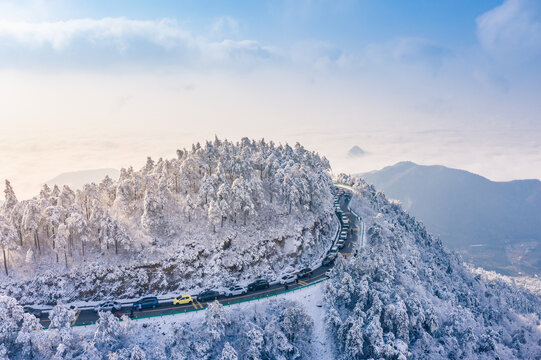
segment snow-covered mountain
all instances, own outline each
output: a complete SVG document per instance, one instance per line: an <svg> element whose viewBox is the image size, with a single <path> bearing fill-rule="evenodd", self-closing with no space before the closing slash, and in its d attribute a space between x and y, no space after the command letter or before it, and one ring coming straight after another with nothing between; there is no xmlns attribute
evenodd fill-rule
<svg viewBox="0 0 541 360"><path fill-rule="evenodd" d="M397 203L388 201L383 194L356 177L341 176L339 181L350 185L355 193L350 207L359 214L366 224L365 244L360 256L339 262L332 270L331 280L326 283L324 293L328 309L327 322L331 335L335 341L336 359L539 359L541 355L541 332L539 327L541 312L541 299L529 291L495 280L489 280L465 267L458 256L446 250L440 241L431 237L423 225L405 212Z"/></svg>
<svg viewBox="0 0 541 360"><path fill-rule="evenodd" d="M51 188L45 185L39 195L30 200L18 201L10 183L6 182L6 200L1 210L0 223L3 244L8 254L0 282L1 293L12 296L24 303L55 303L60 299L67 301L101 299L105 294L119 298L133 298L140 295L168 293L184 289L224 288L234 282L245 282L265 274L275 276L321 258L329 244L337 226L333 211L328 161L298 144L293 147L243 138L238 144L216 139L205 144L194 144L191 150L177 150L177 158L153 160L148 158L146 165L138 171L131 168L122 169L117 182L108 177L97 183L87 184L75 192L68 186Z"/></svg>
<svg viewBox="0 0 541 360"><path fill-rule="evenodd" d="M479 266L506 274L514 275L520 272L528 274L541 274L541 182L537 180L520 180L505 182L494 182L480 176L465 171L438 166L423 166L408 162L402 162L395 165L376 171L360 175L368 182L375 185L378 190L382 190L388 197L399 200L407 211L423 222L431 233L440 236L445 245L460 252L465 259Z"/></svg>
<svg viewBox="0 0 541 360"><path fill-rule="evenodd" d="M97 169L78 171L69 172L63 173L45 182L49 187L53 187L56 185L61 188L65 185L69 186L72 190L82 189L85 184L98 183L102 180L107 176L112 179L117 180L121 172L117 169L109 168L105 168L103 169Z"/></svg>
<svg viewBox="0 0 541 360"><path fill-rule="evenodd" d="M338 180L350 186L354 195L350 206L364 220L366 233L363 249L357 257L339 258L327 282L305 290L313 295L314 290L320 289L317 297L301 297L301 292L281 295L278 301L246 303L236 308L227 308L215 303L202 313L149 319L135 322L127 319L121 322L109 313L101 313L98 325L87 328L69 328L76 313L61 303L54 308L51 315L55 328L44 331L32 331L40 324L10 297L0 296L0 329L10 329L0 333L0 352L18 360L32 356L41 358L108 359L171 359L348 359L538 359L541 352L541 332L539 328L541 309L541 298L525 289L487 276L463 265L460 258L447 250L439 240L432 238L422 224L402 210L399 204L388 201L384 195L358 178L341 175ZM318 326L322 319L314 312L306 309L322 306L327 329ZM322 343L332 348L322 352Z"/></svg>

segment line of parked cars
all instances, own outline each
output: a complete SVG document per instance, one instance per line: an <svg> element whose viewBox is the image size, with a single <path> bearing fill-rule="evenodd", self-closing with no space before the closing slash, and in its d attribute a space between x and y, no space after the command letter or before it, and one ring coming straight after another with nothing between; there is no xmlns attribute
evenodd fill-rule
<svg viewBox="0 0 541 360"><path fill-rule="evenodd" d="M334 200L335 210L336 214L340 221L341 225L341 231L335 244L331 248L322 262L322 266L328 266L332 265L338 254L338 251L344 247L349 235L350 222L348 216L344 214L340 206L340 197L344 197L347 201L350 195L343 190L337 187L334 188L335 195Z"/></svg>
<svg viewBox="0 0 541 360"><path fill-rule="evenodd" d="M265 279L257 279L245 287L238 285L234 285L230 287L222 293L215 290L207 290L199 294L195 297L198 301L203 302L213 301L223 297L228 297L245 295L249 292L267 289L271 286L269 281ZM287 274L282 276L278 281L282 285L290 284L295 282L299 279L311 276L313 271L309 268L304 268L296 274ZM175 305L186 304L194 300L186 300L184 301L175 299L173 303ZM187 298L190 295L183 295Z"/></svg>

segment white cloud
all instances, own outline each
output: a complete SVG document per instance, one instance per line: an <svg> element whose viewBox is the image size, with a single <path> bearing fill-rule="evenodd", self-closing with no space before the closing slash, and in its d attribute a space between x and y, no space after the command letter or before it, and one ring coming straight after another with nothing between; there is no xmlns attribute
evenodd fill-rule
<svg viewBox="0 0 541 360"><path fill-rule="evenodd" d="M136 38L143 39L167 48L173 47L180 42L187 43L194 42L189 33L180 29L174 21L167 19L156 21L147 21L133 20L122 18L84 19L77 19L64 21L35 23L19 21L0 21L0 36L12 39L22 45L39 46L50 46L56 50L61 50L71 45L78 39L83 38L94 43L102 41L113 41L121 46L130 38Z"/></svg>
<svg viewBox="0 0 541 360"><path fill-rule="evenodd" d="M224 16L217 19L214 23L211 28L211 35L219 37L237 35L241 31L237 20L229 16Z"/></svg>
<svg viewBox="0 0 541 360"><path fill-rule="evenodd" d="M507 0L501 5L483 14L476 19L477 25L477 36L483 48L490 53L497 56L510 59L528 58L541 55L541 7L539 1L529 0Z"/></svg>
<svg viewBox="0 0 541 360"><path fill-rule="evenodd" d="M169 58L180 56L204 63L234 59L252 60L260 58L267 58L274 49L270 47L261 46L256 40L240 40L222 39L218 41L213 41L201 36L195 35L181 28L176 21L166 18L159 20L134 20L123 17L113 18L92 19L88 18L49 22L33 22L0 20L0 49L7 44L18 48L24 51L42 51L53 50L53 56L61 56L63 52L72 48L76 49L75 54L86 54L89 50L95 55L111 59L115 52L120 55L129 50L156 57L165 55ZM229 30L233 29L237 26L233 19L227 18L221 27L227 26ZM149 46L161 48L163 52L151 51L145 51ZM9 56L0 60L0 64L8 62Z"/></svg>
<svg viewBox="0 0 541 360"><path fill-rule="evenodd" d="M423 38L411 37L400 37L384 43L373 44L366 47L363 56L363 62L366 64L384 64L388 65L392 63L405 64L419 64L423 66L427 66L432 71L441 67L445 59L452 55L452 51L448 48L439 44Z"/></svg>

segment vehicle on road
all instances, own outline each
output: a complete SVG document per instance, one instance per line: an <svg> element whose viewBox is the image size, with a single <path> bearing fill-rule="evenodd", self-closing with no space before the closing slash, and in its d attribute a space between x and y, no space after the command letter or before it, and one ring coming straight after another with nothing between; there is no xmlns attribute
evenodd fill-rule
<svg viewBox="0 0 541 360"><path fill-rule="evenodd" d="M217 300L220 295L221 295L218 291L212 290L208 290L201 293L197 296L197 300L201 302L206 302L210 301Z"/></svg>
<svg viewBox="0 0 541 360"><path fill-rule="evenodd" d="M334 253L336 255L338 252L338 247L336 246L332 246L330 250L329 249L329 254L332 253Z"/></svg>
<svg viewBox="0 0 541 360"><path fill-rule="evenodd" d="M287 284L293 283L297 279L297 275L293 274L286 274L280 278L280 284L284 285Z"/></svg>
<svg viewBox="0 0 541 360"><path fill-rule="evenodd" d="M234 285L230 287L225 291L225 295L229 297L233 296L237 296L242 295L247 293L247 292L246 288L239 285Z"/></svg>
<svg viewBox="0 0 541 360"><path fill-rule="evenodd" d="M118 310L116 311L121 310L122 306L121 304L115 301L106 301L94 307L94 311L99 312L111 311Z"/></svg>
<svg viewBox="0 0 541 360"><path fill-rule="evenodd" d="M345 241L341 239L337 241L336 246L339 248L337 249L342 249L345 245Z"/></svg>
<svg viewBox="0 0 541 360"><path fill-rule="evenodd" d="M322 262L322 266L326 267L331 265L334 261L336 257L336 255L333 255L329 254L324 258Z"/></svg>
<svg viewBox="0 0 541 360"><path fill-rule="evenodd" d="M298 278L300 278L311 277L312 273L312 269L308 267L301 270L297 273Z"/></svg>
<svg viewBox="0 0 541 360"><path fill-rule="evenodd" d="M173 305L183 305L193 303L193 300L191 296L192 295L186 294L176 297L173 301Z"/></svg>
<svg viewBox="0 0 541 360"><path fill-rule="evenodd" d="M347 239L348 235L348 232L346 230L342 230L339 237L341 239L345 239L343 240Z"/></svg>
<svg viewBox="0 0 541 360"><path fill-rule="evenodd" d="M157 297L146 297L139 300L133 304L133 308L143 310L141 309L156 308L159 303Z"/></svg>
<svg viewBox="0 0 541 360"><path fill-rule="evenodd" d="M23 309L23 311L30 314L36 316L34 317L40 318L42 315L42 310L38 309L28 306L24 306Z"/></svg>
<svg viewBox="0 0 541 360"><path fill-rule="evenodd" d="M259 279L255 281L248 285L248 291L253 291L257 290L266 289L270 287L270 285L268 281L264 279Z"/></svg>

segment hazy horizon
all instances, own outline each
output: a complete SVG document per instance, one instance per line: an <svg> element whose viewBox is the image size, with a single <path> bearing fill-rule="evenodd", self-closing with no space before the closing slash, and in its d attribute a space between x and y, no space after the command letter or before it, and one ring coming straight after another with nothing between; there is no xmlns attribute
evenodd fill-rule
<svg viewBox="0 0 541 360"><path fill-rule="evenodd" d="M391 1L318 1L238 2L230 6L216 1L151 4L136 2L26 1L0 1L0 179L9 178L21 199L37 194L40 184L61 173L88 169L142 166L146 158L175 157L175 150L218 137L236 141L243 137L301 144L329 158L334 172L356 173L373 170L405 160L423 164L436 164L467 170L497 181L531 178L541 179L541 68L541 5L534 1L520 0L469 2L457 1L396 3ZM348 157L348 150L356 145L367 153L360 157Z"/></svg>

